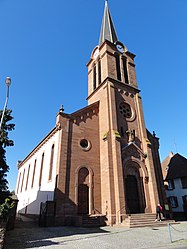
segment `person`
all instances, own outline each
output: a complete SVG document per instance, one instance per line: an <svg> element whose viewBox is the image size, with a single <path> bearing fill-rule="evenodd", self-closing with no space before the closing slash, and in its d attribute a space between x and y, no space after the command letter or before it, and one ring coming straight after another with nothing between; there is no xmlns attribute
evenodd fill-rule
<svg viewBox="0 0 187 249"><path fill-rule="evenodd" d="M160 222L161 221L161 217L162 207L159 203L156 208L156 217L155 221L158 221L158 217Z"/></svg>

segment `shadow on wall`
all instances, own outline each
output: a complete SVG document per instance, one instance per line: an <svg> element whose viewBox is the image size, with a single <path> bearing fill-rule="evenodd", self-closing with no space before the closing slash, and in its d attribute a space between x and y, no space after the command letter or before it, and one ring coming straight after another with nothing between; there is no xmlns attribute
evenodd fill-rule
<svg viewBox="0 0 187 249"><path fill-rule="evenodd" d="M69 225L73 226L76 225L75 216L77 216L78 212L78 206L75 202L71 200L67 194L65 194L62 192L57 188L55 192L55 196L54 198L56 206L55 208L56 210L55 214L58 219L56 219L55 223L57 226L66 225L68 226Z"/></svg>
<svg viewBox="0 0 187 249"><path fill-rule="evenodd" d="M34 199L33 197L33 201L29 195L23 200L19 200L20 202L18 204L18 211L16 212L23 214L34 214L39 215L40 213L40 204L41 202L52 201L54 197L54 192L52 191L42 191L38 190L36 195ZM21 205L23 206L20 206Z"/></svg>

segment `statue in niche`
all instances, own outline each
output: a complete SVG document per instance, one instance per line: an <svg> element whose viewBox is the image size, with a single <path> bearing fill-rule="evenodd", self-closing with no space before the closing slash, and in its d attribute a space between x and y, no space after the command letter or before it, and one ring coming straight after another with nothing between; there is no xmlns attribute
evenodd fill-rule
<svg viewBox="0 0 187 249"><path fill-rule="evenodd" d="M126 131L128 138L128 142L134 142L135 140L135 130L130 129Z"/></svg>

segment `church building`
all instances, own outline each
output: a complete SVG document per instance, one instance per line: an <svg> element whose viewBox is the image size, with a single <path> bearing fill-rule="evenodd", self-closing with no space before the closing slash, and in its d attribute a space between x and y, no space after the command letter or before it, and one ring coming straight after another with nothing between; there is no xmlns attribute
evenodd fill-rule
<svg viewBox="0 0 187 249"><path fill-rule="evenodd" d="M19 200L18 205L18 213L29 214L41 214L49 204L53 204L49 215L53 218L54 225L80 224L83 216L104 216L106 224L110 225L124 223L128 214L149 213L155 213L156 205L160 202L164 207L165 195L159 153L159 142L154 132L152 134L146 129L140 91L137 84L134 58L134 54L127 50L123 42L119 41L111 16L108 5L108 1L105 1L105 5L99 43L93 50L87 64L88 72L88 106L69 114L65 113L62 107L57 115L55 126L41 142L28 154L24 160L18 162L18 176L16 190L16 194Z"/></svg>

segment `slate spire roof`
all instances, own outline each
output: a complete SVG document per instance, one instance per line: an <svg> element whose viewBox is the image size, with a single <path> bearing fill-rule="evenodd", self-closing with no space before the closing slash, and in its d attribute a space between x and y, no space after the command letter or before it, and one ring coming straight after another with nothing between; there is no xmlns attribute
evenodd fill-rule
<svg viewBox="0 0 187 249"><path fill-rule="evenodd" d="M115 29L111 16L108 5L108 0L105 0L105 5L103 18L102 23L100 35L99 45L100 45L106 40L111 41L109 42L116 43L114 42L118 41L117 35Z"/></svg>

